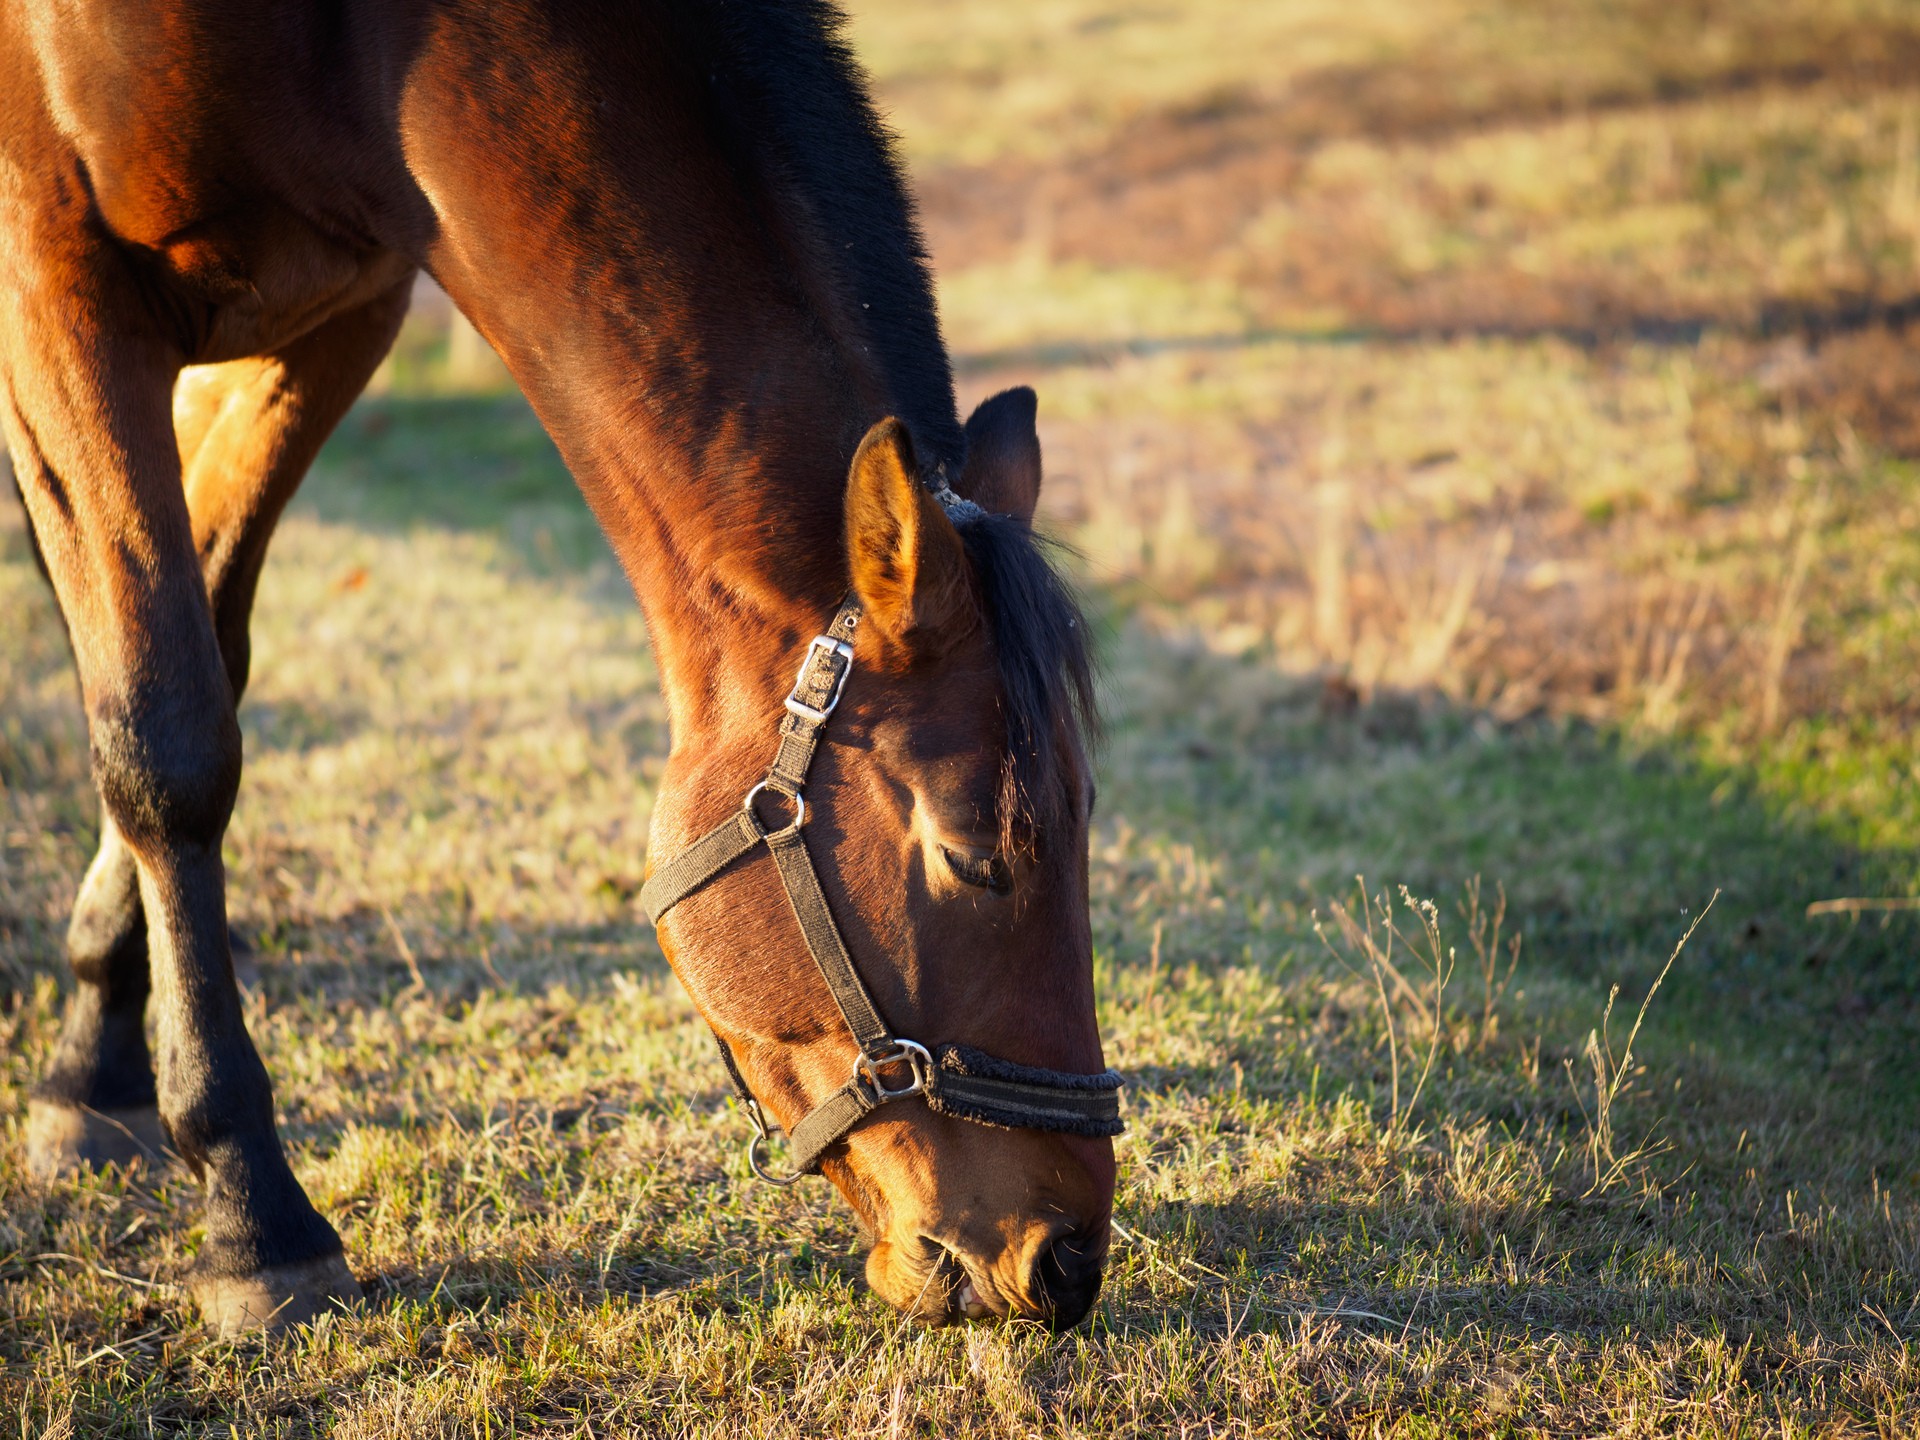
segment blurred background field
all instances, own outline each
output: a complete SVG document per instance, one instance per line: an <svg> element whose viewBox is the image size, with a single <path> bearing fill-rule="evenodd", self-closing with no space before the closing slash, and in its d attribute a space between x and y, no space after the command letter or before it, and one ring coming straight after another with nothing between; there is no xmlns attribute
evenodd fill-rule
<svg viewBox="0 0 1920 1440"><path fill-rule="evenodd" d="M920 190L965 405L1012 382L1039 389L1048 468L1041 522L1071 543L1104 632L1109 729L1094 846L1095 930L1111 1060L1132 1076L1115 1261L1099 1313L1077 1336L908 1330L861 1292L849 1214L825 1192L745 1188L723 1076L634 906L665 731L639 617L568 477L495 359L432 291L284 524L259 602L245 788L228 847L235 924L260 957L252 1011L304 1182L342 1230L374 1305L278 1351L201 1341L173 1284L193 1247L191 1191L178 1174L34 1193L21 1172L17 1119L56 1022L59 934L96 828L64 640L12 509L0 519L0 936L10 1124L0 1164L0 1386L34 1426L117 1433L1374 1434L1899 1434L1920 1424L1920 912L1920 818L1920 9L1892 0L1198 0L1177 4L862 1L852 24ZM1631 1043L1639 1003L1710 900Z"/></svg>

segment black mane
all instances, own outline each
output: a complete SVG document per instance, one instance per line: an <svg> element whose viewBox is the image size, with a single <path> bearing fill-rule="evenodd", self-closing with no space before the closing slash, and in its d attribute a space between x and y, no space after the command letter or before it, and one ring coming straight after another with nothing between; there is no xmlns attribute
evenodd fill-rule
<svg viewBox="0 0 1920 1440"><path fill-rule="evenodd" d="M1065 745L1091 746L1098 734L1094 673L1086 619L1048 552L1053 544L1013 516L981 513L958 527L979 583L1001 677L1009 759L999 809L1002 848L1007 854L1031 834L1051 832L1066 823L1073 797L1067 789L1061 751Z"/></svg>
<svg viewBox="0 0 1920 1440"><path fill-rule="evenodd" d="M846 18L833 0L706 0L715 44L710 82L717 95L736 167L758 189L773 237L784 249L802 298L831 344L854 366L868 412L860 428L891 414L907 424L923 476L935 482L960 477L968 444L958 416L951 366L939 327L927 254L892 136L877 115L845 35ZM1070 801L1060 747L1093 741L1097 728L1086 621L1048 554L1049 545L1025 523L1003 515L978 515L959 526L978 579L1001 678L1009 755L1000 807L1003 847L1060 825Z"/></svg>
<svg viewBox="0 0 1920 1440"><path fill-rule="evenodd" d="M729 126L734 162L760 189L774 238L785 248L809 309L837 348L863 372L851 378L868 387L866 425L892 414L906 423L928 471L957 475L967 446L957 413L952 372L939 326L925 245L891 134L879 118L844 33L847 18L831 0L707 0L717 43L711 82Z"/></svg>

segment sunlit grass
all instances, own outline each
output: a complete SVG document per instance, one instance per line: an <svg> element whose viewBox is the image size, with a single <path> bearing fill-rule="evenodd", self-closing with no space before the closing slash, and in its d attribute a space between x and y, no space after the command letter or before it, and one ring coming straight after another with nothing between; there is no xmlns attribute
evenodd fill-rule
<svg viewBox="0 0 1920 1440"><path fill-rule="evenodd" d="M1251 328L1252 317L1243 309L1233 287L1225 282L1197 283L1164 272L1101 268L1081 263L1053 264L1036 255L962 269L942 279L939 290L942 317L952 336L973 352L1045 346L1053 342L1084 346L1150 337L1159 341L1242 334Z"/></svg>

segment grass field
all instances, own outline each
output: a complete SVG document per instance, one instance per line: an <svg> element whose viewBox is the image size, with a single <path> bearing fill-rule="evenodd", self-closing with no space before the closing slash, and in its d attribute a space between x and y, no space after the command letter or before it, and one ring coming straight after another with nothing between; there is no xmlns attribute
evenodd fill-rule
<svg viewBox="0 0 1920 1440"><path fill-rule="evenodd" d="M65 641L12 506L0 511L0 1030L0 1406L26 1435L1907 1435L1920 1430L1920 913L1854 904L1920 893L1920 296L1920 11L1894 0L1193 0L1179 6L862 0L853 24L922 187L965 404L1016 380L1039 388L1049 469L1041 520L1082 551L1081 586L1103 623L1108 725L1094 847L1094 923L1109 1060L1129 1074L1115 1256L1097 1312L1079 1331L913 1328L864 1292L850 1211L822 1184L783 1193L745 1183L740 1116L701 1027L634 906L666 732L642 625L604 545L526 406L430 305L326 452L278 538L259 602L244 791L227 846L234 922L260 958L250 1010L302 1183L341 1230L371 1303L277 1346L208 1340L176 1285L196 1245L194 1193L179 1172L33 1189L24 1173L20 1117L58 1025L61 931L97 827Z"/></svg>

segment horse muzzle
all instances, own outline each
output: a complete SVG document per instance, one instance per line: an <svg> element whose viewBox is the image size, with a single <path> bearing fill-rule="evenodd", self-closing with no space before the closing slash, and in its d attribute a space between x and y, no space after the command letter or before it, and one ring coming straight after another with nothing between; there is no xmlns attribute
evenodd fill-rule
<svg viewBox="0 0 1920 1440"><path fill-rule="evenodd" d="M1017 1319L1039 1322L1058 1332L1069 1329L1086 1316L1098 1296L1109 1246L1109 1224L1067 1226L1037 1221L1015 1227L1007 1244L983 1234L984 1244L920 1234L881 1240L867 1258L867 1275L872 1289L896 1308L928 1324Z"/></svg>

